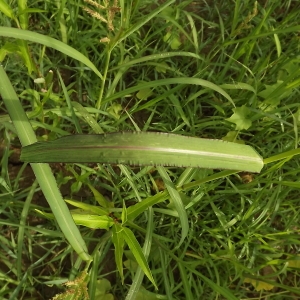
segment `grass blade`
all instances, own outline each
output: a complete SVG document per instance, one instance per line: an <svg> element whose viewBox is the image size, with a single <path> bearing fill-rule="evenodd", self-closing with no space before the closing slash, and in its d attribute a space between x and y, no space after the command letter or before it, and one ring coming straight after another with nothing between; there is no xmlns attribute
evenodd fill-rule
<svg viewBox="0 0 300 300"><path fill-rule="evenodd" d="M124 281L123 266L123 262L124 242L124 238L122 232L122 228L120 225L116 224L112 226L112 239L115 249L115 261L121 278L122 284Z"/></svg>
<svg viewBox="0 0 300 300"><path fill-rule="evenodd" d="M48 164L31 164L32 168L36 176L38 182L54 214L59 226L64 234L64 235L76 252L80 255L83 260L89 260L92 258L88 255L88 251L84 241L77 227L74 222L66 204L64 201L58 188L54 176ZM24 111L14 90L2 66L0 66L0 94L8 111L16 129L19 138L22 145L25 146L36 142L36 137Z"/></svg>
<svg viewBox="0 0 300 300"><path fill-rule="evenodd" d="M0 0L0 11L8 17L12 19L14 19L15 18L13 10L4 0Z"/></svg>
<svg viewBox="0 0 300 300"><path fill-rule="evenodd" d="M222 88L215 84L209 81L197 78L185 77L181 77L183 78L172 78L156 80L154 81L141 84L139 84L130 88L129 88L110 96L103 100L103 104L119 98L123 97L127 95L138 91L141 90L149 88L153 88L164 85L177 84L184 84L188 85L192 84L195 85L199 85L208 88L217 92L224 96L231 104L235 107L234 101L232 99Z"/></svg>
<svg viewBox="0 0 300 300"><path fill-rule="evenodd" d="M180 241L178 245L176 246L178 247L182 244L188 233L189 229L188 217L183 203L180 195L170 178L164 167L157 167L157 169L170 195L172 204L174 204L175 209L178 213L181 225L182 232Z"/></svg>
<svg viewBox="0 0 300 300"><path fill-rule="evenodd" d="M143 247L143 253L146 259L147 259L150 253L151 249L152 241L152 237L154 225L153 220L153 212L152 208L149 208L148 212L147 231L145 238L145 241ZM144 274L143 270L139 267L137 270L131 286L125 299L126 300L132 300L136 299L137 294L140 289L144 275Z"/></svg>
<svg viewBox="0 0 300 300"><path fill-rule="evenodd" d="M157 290L157 286L152 275L149 267L145 257L140 246L133 233L131 230L125 227L122 227L122 231L124 240L125 240L133 254L139 265L145 274L155 287Z"/></svg>
<svg viewBox="0 0 300 300"><path fill-rule="evenodd" d="M168 197L167 193L160 193L150 197L149 197L141 202L127 208L127 214L128 220L132 221L150 207L156 204L164 201L168 199L169 195Z"/></svg>
<svg viewBox="0 0 300 300"><path fill-rule="evenodd" d="M77 50L62 42L53 38L35 32L13 28L6 27L0 26L0 36L6 37L10 37L14 38L33 42L41 44L59 51L66 55L75 59L81 62L92 70L102 79L103 79L101 74L93 63L85 56Z"/></svg>
<svg viewBox="0 0 300 300"><path fill-rule="evenodd" d="M179 51L177 52L168 52L150 55L124 62L124 63L117 66L111 68L109 72L123 68L128 68L135 65L145 62L153 60L158 60L179 56L194 58L199 60L203 60L203 58L196 54L191 52Z"/></svg>
<svg viewBox="0 0 300 300"><path fill-rule="evenodd" d="M109 229L114 223L113 219L108 216L89 215L83 214L72 214L72 216L74 220L77 225L81 225L89 228L96 229Z"/></svg>
<svg viewBox="0 0 300 300"><path fill-rule="evenodd" d="M74 135L63 137L54 141L37 143L23 148L21 156L21 160L28 162L67 162L71 163L90 162L106 163L117 164L167 166L210 168L240 170L252 172L260 172L263 166L262 158L249 146L217 140L212 140L188 137L172 134L145 132L124 132L122 133L116 133L100 135Z"/></svg>
<svg viewBox="0 0 300 300"><path fill-rule="evenodd" d="M143 17L138 23L134 25L125 32L122 37L118 39L116 45L118 44L128 37L133 33L138 30L145 24L148 22L158 14L173 3L176 1L174 0L170 0L162 4L156 9L151 13L146 16Z"/></svg>
<svg viewBox="0 0 300 300"><path fill-rule="evenodd" d="M25 202L24 205L22 212L20 221L20 225L18 233L18 240L17 249L18 249L17 254L18 258L17 261L17 275L19 280L21 280L22 270L22 257L24 241L25 229L26 221L30 207L30 204L33 197L36 189L39 183L35 180L29 192Z"/></svg>

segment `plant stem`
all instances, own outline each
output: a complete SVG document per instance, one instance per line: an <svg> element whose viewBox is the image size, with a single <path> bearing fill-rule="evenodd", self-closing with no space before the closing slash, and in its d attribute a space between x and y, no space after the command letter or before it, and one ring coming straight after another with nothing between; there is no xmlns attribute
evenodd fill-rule
<svg viewBox="0 0 300 300"><path fill-rule="evenodd" d="M100 109L103 96L105 85L110 60L112 48L109 45L107 51L105 64L104 69L103 77L101 80L101 86L97 103L96 104L96 109L98 110ZM96 116L96 120L98 119L99 113L97 113Z"/></svg>

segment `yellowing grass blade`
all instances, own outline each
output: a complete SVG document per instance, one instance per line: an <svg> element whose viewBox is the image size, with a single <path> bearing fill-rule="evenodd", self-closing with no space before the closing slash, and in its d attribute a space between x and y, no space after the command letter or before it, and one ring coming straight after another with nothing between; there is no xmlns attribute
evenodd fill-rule
<svg viewBox="0 0 300 300"><path fill-rule="evenodd" d="M28 162L59 162L72 163L91 162L115 164L142 165L186 167L212 168L236 170L254 172L260 172L263 166L263 161L261 157L254 149L249 146L217 140L213 140L189 137L172 134L148 132L125 132L121 133L117 133L94 135L74 135L66 136L56 140L48 142L40 142L27 146L22 149L21 160Z"/></svg>

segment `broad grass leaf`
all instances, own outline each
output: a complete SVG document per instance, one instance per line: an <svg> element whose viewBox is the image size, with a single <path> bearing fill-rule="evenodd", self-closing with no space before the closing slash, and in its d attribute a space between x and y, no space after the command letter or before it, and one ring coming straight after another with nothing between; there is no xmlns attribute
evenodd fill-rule
<svg viewBox="0 0 300 300"><path fill-rule="evenodd" d="M53 141L36 143L22 149L21 160L28 162L68 162L72 163L91 162L117 164L167 166L225 169L253 172L260 172L263 166L263 160L254 149L249 146L217 140L202 139L164 133L144 132L125 132L100 135L72 135L63 137Z"/></svg>
<svg viewBox="0 0 300 300"><path fill-rule="evenodd" d="M150 281L152 282L157 290L157 286L151 273L150 269L143 253L142 249L140 245L136 239L133 233L129 228L123 227L123 231L122 231L124 239L127 244L132 252L136 260L143 271Z"/></svg>

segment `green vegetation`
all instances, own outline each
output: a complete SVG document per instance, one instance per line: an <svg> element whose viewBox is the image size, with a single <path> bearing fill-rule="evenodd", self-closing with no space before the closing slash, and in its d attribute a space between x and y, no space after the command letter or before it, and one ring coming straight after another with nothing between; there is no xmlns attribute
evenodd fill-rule
<svg viewBox="0 0 300 300"><path fill-rule="evenodd" d="M1 158L0 191L0 299L189 299L299 299L299 189L298 128L300 124L299 95L300 75L299 36L300 4L296 1L182 1L115 0L91 1L53 1L33 2L0 0L0 102ZM238 144L248 144L264 158L264 166L260 173L240 172L229 170L142 166L116 164L84 163L80 160L75 163L28 164L20 161L20 149L37 141L50 142L66 135L114 133L122 131L161 132L193 137L222 140L236 143L238 149L245 149ZM183 140L180 136L178 147L184 149Z"/></svg>

